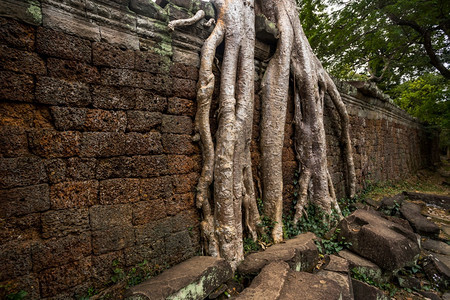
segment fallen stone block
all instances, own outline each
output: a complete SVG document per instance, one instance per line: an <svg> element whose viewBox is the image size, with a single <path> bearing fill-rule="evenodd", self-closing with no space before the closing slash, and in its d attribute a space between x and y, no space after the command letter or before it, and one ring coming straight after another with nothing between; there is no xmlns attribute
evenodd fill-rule
<svg viewBox="0 0 450 300"><path fill-rule="evenodd" d="M408 265L414 264L418 257L420 252L418 238L416 234L399 225L382 218L377 212L366 210L358 210L341 221L337 227L339 230L338 239L351 243L350 250L368 259L373 262L381 268L389 271L398 269Z"/></svg>
<svg viewBox="0 0 450 300"><path fill-rule="evenodd" d="M450 209L450 197L448 196L437 195L431 194L427 194L411 192L403 192L403 195L407 198L411 200L420 200L426 202L424 203L440 206L444 208L445 209Z"/></svg>
<svg viewBox="0 0 450 300"><path fill-rule="evenodd" d="M431 239L427 239L425 238L423 239L422 240L422 245L423 249L439 254L450 255L450 245L447 244L443 242Z"/></svg>
<svg viewBox="0 0 450 300"><path fill-rule="evenodd" d="M343 295L342 288L334 281L324 277L310 273L293 271L287 263L282 261L278 261L271 263L264 267L259 275L253 280L252 284L241 293L236 299L245 300L260 300L258 299L271 300L279 299L288 300L292 299L321 300L326 300L343 299Z"/></svg>
<svg viewBox="0 0 450 300"><path fill-rule="evenodd" d="M233 275L231 266L223 259L205 256L198 256L190 259L167 270L161 274L129 289L125 295L125 299L132 300L181 299L203 299L216 289L223 283L230 279Z"/></svg>
<svg viewBox="0 0 450 300"><path fill-rule="evenodd" d="M327 278L336 282L341 287L342 295L342 299L353 299L353 291L350 273L349 270L349 264L347 260L338 256L334 255L330 255L327 259L328 263L324 266L322 270L317 273L320 276Z"/></svg>
<svg viewBox="0 0 450 300"><path fill-rule="evenodd" d="M353 292L355 300L389 300L390 298L381 290L373 286L358 280L354 279L352 279Z"/></svg>
<svg viewBox="0 0 450 300"><path fill-rule="evenodd" d="M299 235L296 237L285 242L274 245L261 252L254 253L247 256L244 260L238 267L238 272L243 275L249 274L256 275L261 271L263 267L274 261L282 261L287 262L292 269L298 271L304 271L309 272L313 270L318 261L318 251L314 241L317 237L312 233L305 233Z"/></svg>
<svg viewBox="0 0 450 300"><path fill-rule="evenodd" d="M431 254L424 259L423 264L423 269L428 278L432 283L436 285L441 289L448 289L450 285L450 268L435 255Z"/></svg>
<svg viewBox="0 0 450 300"><path fill-rule="evenodd" d="M401 193L391 197L384 197L381 201L381 205L379 206L379 210L385 214L388 215L395 215L397 214L399 209L405 198L405 196Z"/></svg>
<svg viewBox="0 0 450 300"><path fill-rule="evenodd" d="M434 223L429 220L421 214L421 208L419 205L409 202L405 201L402 205L400 209L401 214L407 219L416 232L422 235L436 237L439 235L440 231L439 227Z"/></svg>
<svg viewBox="0 0 450 300"><path fill-rule="evenodd" d="M367 278L371 278L374 282L381 283L386 281L384 277L382 276L382 272L381 268L372 262L350 251L346 250L342 250L337 255L347 260L349 265L350 270L362 275L366 276Z"/></svg>

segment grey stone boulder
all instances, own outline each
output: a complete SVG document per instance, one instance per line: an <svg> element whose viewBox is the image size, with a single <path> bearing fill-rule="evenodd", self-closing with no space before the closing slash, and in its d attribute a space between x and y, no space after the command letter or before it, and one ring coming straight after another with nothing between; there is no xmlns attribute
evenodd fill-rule
<svg viewBox="0 0 450 300"><path fill-rule="evenodd" d="M342 295L342 299L344 300L348 299L349 300L353 299L353 291L351 278L349 270L349 265L347 260L338 256L334 255L328 256L329 262L324 266L322 270L317 273L320 276L327 278L336 282L341 288Z"/></svg>
<svg viewBox="0 0 450 300"><path fill-rule="evenodd" d="M416 232L422 235L436 237L439 235L440 231L439 227L434 223L429 220L421 214L421 207L418 205L410 202L404 201L401 207L400 211L404 218L409 221L409 222Z"/></svg>
<svg viewBox="0 0 450 300"><path fill-rule="evenodd" d="M436 253L446 255L450 255L450 245L447 244L443 242L431 239L425 238L423 239L422 240L422 245L423 249Z"/></svg>
<svg viewBox="0 0 450 300"><path fill-rule="evenodd" d="M233 273L230 265L223 259L205 256L197 256L181 263L165 271L161 274L129 289L125 295L125 299L132 300L181 299L203 299L225 282L232 278Z"/></svg>
<svg viewBox="0 0 450 300"><path fill-rule="evenodd" d="M437 285L441 289L448 289L450 286L450 269L448 265L448 261L443 260L443 258L448 258L448 256L439 257L435 254L431 254L424 258L423 263L423 269L428 278L433 284Z"/></svg>
<svg viewBox="0 0 450 300"><path fill-rule="evenodd" d="M343 299L342 287L334 281L318 275L304 272L293 271L287 263L282 261L277 261L271 263L264 267L259 275L252 281L251 285L242 292L236 299L245 300L261 300L259 299L270 300L281 299L286 300L295 299L318 300L326 300Z"/></svg>
<svg viewBox="0 0 450 300"><path fill-rule="evenodd" d="M298 271L312 271L318 262L318 250L314 242L316 236L312 233L303 233L294 238L267 248L266 250L248 255L241 264L239 264L237 269L240 274L245 275L257 275L263 268L263 267L274 261L282 261L287 262L292 269Z"/></svg>
<svg viewBox="0 0 450 300"><path fill-rule="evenodd" d="M355 300L389 300L390 298L381 290L373 286L361 281L354 279L352 279L353 292Z"/></svg>
<svg viewBox="0 0 450 300"><path fill-rule="evenodd" d="M386 280L383 275L381 268L372 262L350 251L346 250L341 250L337 255L347 260L350 270L354 270L357 273L366 276L367 278L371 278L374 282L381 283L385 282Z"/></svg>
<svg viewBox="0 0 450 300"><path fill-rule="evenodd" d="M420 252L418 236L414 233L399 225L382 218L376 211L366 210L357 210L349 216L343 219L338 225L338 239L351 243L350 250L373 262L381 268L388 271L396 270L405 266L414 264L419 256Z"/></svg>
<svg viewBox="0 0 450 300"><path fill-rule="evenodd" d="M410 192L403 192L403 195L407 198L411 200L419 200L424 202L428 204L436 205L442 207L447 210L450 209L450 197L448 196L429 194Z"/></svg>
<svg viewBox="0 0 450 300"><path fill-rule="evenodd" d="M381 205L380 205L378 210L382 212L387 215L396 215L398 212L398 210L403 202L405 198L404 194L401 193L391 197L384 197L381 201Z"/></svg>

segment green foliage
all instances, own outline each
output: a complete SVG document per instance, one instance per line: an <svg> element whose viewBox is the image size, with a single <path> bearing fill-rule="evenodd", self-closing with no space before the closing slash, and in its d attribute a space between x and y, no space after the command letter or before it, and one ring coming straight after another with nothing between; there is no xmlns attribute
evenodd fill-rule
<svg viewBox="0 0 450 300"><path fill-rule="evenodd" d="M381 78L382 88L388 88L405 80L436 70L431 63L423 45L425 35L429 35L435 55L443 62L448 64L450 51L449 27L450 17L450 5L448 1L442 0L367 0L353 1L331 0L324 1L312 0L297 0L301 9L299 16L306 34L314 51L327 69L333 75L341 79L363 80L373 76ZM408 23L414 23L417 30L410 26L399 24L399 19Z"/></svg>
<svg viewBox="0 0 450 300"><path fill-rule="evenodd" d="M139 264L135 267L133 267L126 272L121 266L119 260L114 260L112 263L112 268L113 274L110 279L110 284L115 284L122 281L126 281L126 287L128 288L136 285L144 281L161 273L165 269L169 266L161 266L157 264L153 265L146 260Z"/></svg>
<svg viewBox="0 0 450 300"><path fill-rule="evenodd" d="M6 296L6 300L20 300L25 299L28 294L26 291L22 290L18 291L19 292L9 294Z"/></svg>
<svg viewBox="0 0 450 300"><path fill-rule="evenodd" d="M366 283L370 285L374 286L383 290L388 291L391 297L397 292L398 288L392 283L380 283L376 282L373 278L363 273L360 273L358 269L354 267L351 271L351 277L355 279Z"/></svg>

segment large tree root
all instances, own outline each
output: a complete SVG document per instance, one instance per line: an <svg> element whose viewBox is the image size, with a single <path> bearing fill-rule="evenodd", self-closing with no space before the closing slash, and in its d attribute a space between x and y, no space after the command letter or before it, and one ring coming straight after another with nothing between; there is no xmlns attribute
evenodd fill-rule
<svg viewBox="0 0 450 300"><path fill-rule="evenodd" d="M203 150L203 167L197 188L197 207L202 209L203 219L201 227L208 254L223 257L235 268L243 258L243 235L245 231L255 241L261 231L261 222L256 203L250 151L254 104L254 85L255 9L253 0L214 0L218 15L217 23L212 33L203 46L197 94L198 108L194 124ZM276 51L269 63L262 81L262 111L261 128L262 176L264 212L273 222L272 237L275 243L283 240L282 219L283 184L282 179L282 153L287 102L289 94L290 78L293 78L295 108L296 152L300 166L299 197L296 207L295 222L299 219L310 201L330 213L334 209L340 213L327 163L325 131L323 122L324 96L327 91L336 107L342 122L342 137L345 150L350 196L354 195L355 179L347 113L335 85L313 53L300 25L294 0L260 0L257 4L264 14L277 23L280 35ZM209 118L214 87L213 63L216 49L224 41L225 48L221 70L219 101L218 126L214 141L211 134ZM172 25L191 24L203 14L199 12L193 19L175 21Z"/></svg>

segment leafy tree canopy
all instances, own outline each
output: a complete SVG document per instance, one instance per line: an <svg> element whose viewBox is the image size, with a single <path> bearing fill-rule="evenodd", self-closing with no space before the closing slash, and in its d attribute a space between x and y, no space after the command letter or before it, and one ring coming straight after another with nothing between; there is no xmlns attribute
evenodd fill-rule
<svg viewBox="0 0 450 300"><path fill-rule="evenodd" d="M314 50L329 71L335 76L342 79L367 79L378 82L381 88L388 89L392 86L430 72L438 72L446 78L450 80L450 72L448 68L450 61L450 1L444 0L328 0L324 1L316 0L298 0L301 9L300 18L306 33Z"/></svg>

